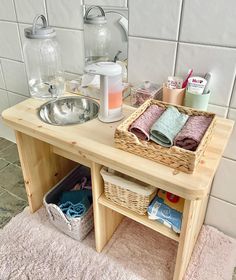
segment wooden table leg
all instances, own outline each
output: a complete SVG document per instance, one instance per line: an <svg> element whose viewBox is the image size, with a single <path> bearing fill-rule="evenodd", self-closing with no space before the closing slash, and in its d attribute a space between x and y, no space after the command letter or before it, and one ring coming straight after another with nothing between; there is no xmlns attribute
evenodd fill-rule
<svg viewBox="0 0 236 280"><path fill-rule="evenodd" d="M176 261L174 276L173 280L182 280L190 259L194 247L199 233L204 220L206 208L208 200L208 195L202 200L186 200L185 202L183 215L182 226Z"/></svg>
<svg viewBox="0 0 236 280"><path fill-rule="evenodd" d="M104 191L104 183L100 173L102 166L96 163L92 163L91 172L92 179L93 197L94 220L95 233L96 251L101 252L103 248L109 240L120 223L124 216L98 203L98 199Z"/></svg>
<svg viewBox="0 0 236 280"><path fill-rule="evenodd" d="M51 188L69 172L76 164L75 162L69 160L59 156L53 153L50 145L37 139L27 135L20 132L15 132L17 145L22 169L26 190L28 197L29 204L31 212L35 212L37 210L42 206L43 198L44 194Z"/></svg>

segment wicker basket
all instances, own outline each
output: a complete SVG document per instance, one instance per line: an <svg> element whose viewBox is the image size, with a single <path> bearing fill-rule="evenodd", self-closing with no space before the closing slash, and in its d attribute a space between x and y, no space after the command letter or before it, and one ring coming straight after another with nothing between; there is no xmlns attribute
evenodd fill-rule
<svg viewBox="0 0 236 280"><path fill-rule="evenodd" d="M157 188L146 184L135 179L115 171L111 172L107 168L103 167L101 171L102 176L104 181L104 191L107 198L115 203L127 208L141 215L145 215L145 214L150 203L156 194Z"/></svg>
<svg viewBox="0 0 236 280"><path fill-rule="evenodd" d="M203 111L196 110L186 107L175 105L151 99L150 99L141 106L132 114L116 129L114 138L116 147L126 151L140 156L166 165L175 169L188 173L192 173L195 169L209 142L211 138L212 133L216 117L215 114ZM203 115L208 117L212 117L212 121L204 135L196 151L189 151L179 147L173 146L169 148L163 147L151 141L149 142L138 139L134 134L128 131L131 124L152 104L155 104L161 107L166 108L171 105L175 107L182 113L184 113L190 116L193 115Z"/></svg>
<svg viewBox="0 0 236 280"><path fill-rule="evenodd" d="M85 238L88 233L90 232L93 227L93 207L91 206L84 216L76 218L72 218L66 217L59 207L56 204L58 203L60 196L63 191L67 191L71 189L78 180L85 176L89 176L90 174L89 168L83 166L79 166L74 169L63 179L52 189L44 196L43 202L46 209L48 213L51 223L61 231L73 238L80 241Z"/></svg>

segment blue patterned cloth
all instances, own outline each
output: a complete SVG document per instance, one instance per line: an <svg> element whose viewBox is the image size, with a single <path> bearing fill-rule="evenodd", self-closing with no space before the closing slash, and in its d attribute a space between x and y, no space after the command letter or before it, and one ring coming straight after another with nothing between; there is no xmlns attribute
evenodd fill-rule
<svg viewBox="0 0 236 280"><path fill-rule="evenodd" d="M64 214L70 218L74 218L83 216L88 210L92 204L92 192L91 190L83 189L84 190L69 191L63 192L60 198L59 205L60 208Z"/></svg>
<svg viewBox="0 0 236 280"><path fill-rule="evenodd" d="M84 204L82 203L72 204L71 202L68 202L64 203L59 205L59 206L63 213L69 217L70 218L75 218L83 216L87 211L87 210Z"/></svg>

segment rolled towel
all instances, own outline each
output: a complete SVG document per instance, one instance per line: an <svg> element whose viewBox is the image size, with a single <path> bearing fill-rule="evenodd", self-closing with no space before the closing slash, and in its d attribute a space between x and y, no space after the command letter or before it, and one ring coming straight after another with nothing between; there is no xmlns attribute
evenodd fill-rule
<svg viewBox="0 0 236 280"><path fill-rule="evenodd" d="M165 111L160 117L153 125L150 130L151 134L150 139L160 145L166 147L170 147L173 145L173 141L176 136L182 128L186 122L188 118L188 115L179 112L177 108L170 106Z"/></svg>
<svg viewBox="0 0 236 280"><path fill-rule="evenodd" d="M174 140L174 145L178 146L187 150L195 151L197 148L205 132L210 124L212 120L212 118L211 117L201 116L190 116L188 120L182 130L179 132Z"/></svg>
<svg viewBox="0 0 236 280"><path fill-rule="evenodd" d="M139 139L148 141L150 137L150 129L154 123L161 115L164 111L165 109L156 105L151 105L144 111L142 115L133 122L129 128L129 131L136 135Z"/></svg>

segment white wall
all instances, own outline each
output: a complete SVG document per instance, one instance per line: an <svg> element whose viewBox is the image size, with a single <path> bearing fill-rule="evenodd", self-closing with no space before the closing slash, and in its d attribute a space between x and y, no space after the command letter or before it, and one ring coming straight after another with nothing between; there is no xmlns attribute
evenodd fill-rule
<svg viewBox="0 0 236 280"><path fill-rule="evenodd" d="M129 6L129 81L136 81L149 79L161 83L165 81L169 74L184 75L190 66L194 68L195 73L203 74L209 71L213 74L212 94L209 109L221 116L236 120L236 88L235 84L236 68L236 0L228 0L227 5L224 0L139 0L84 0L86 5L94 4L124 8ZM80 73L83 66L83 35L82 12L80 0L0 0L0 111L24 99L29 96L25 74L24 61L21 48L23 39L23 28L31 22L36 13L42 13L47 16L50 24L55 26L62 49L64 66L68 73ZM213 225L236 238L236 196L234 178L236 171L236 128L235 128L214 181L206 219L206 223ZM0 121L0 136L11 137L10 131Z"/></svg>

